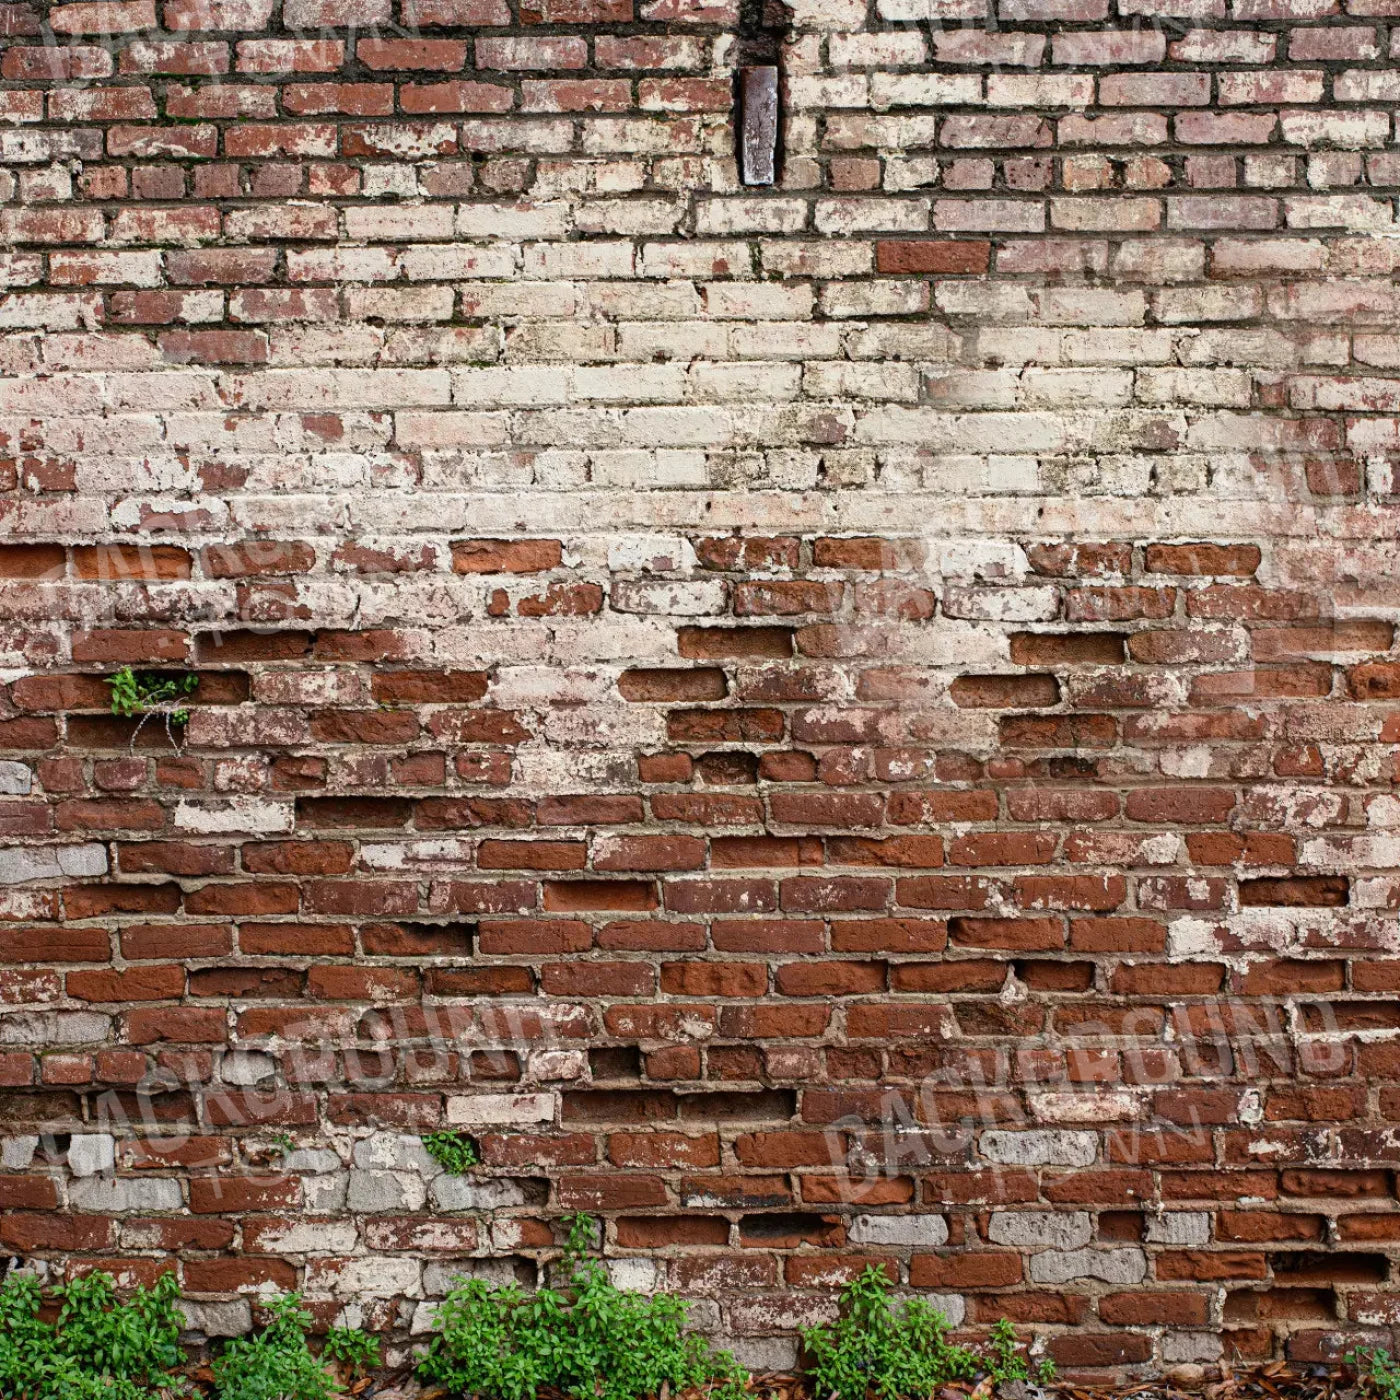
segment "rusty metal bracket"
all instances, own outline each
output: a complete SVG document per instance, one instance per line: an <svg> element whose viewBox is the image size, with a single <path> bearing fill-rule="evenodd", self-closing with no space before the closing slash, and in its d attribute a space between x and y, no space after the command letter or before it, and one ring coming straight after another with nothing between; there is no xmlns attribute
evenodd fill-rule
<svg viewBox="0 0 1400 1400"><path fill-rule="evenodd" d="M740 135L739 149L741 182L747 186L767 186L775 184L779 107L778 67L771 65L743 67L740 73Z"/></svg>

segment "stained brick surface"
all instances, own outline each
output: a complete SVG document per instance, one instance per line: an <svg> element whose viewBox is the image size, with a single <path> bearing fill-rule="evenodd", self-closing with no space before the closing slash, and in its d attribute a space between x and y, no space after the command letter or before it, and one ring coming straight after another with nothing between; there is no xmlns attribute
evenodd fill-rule
<svg viewBox="0 0 1400 1400"><path fill-rule="evenodd" d="M207 1327L238 1327L256 1287L304 1285L318 1309L409 1334L455 1271L534 1280L568 1210L601 1211L622 1280L677 1289L755 1365L791 1365L795 1327L831 1315L836 1286L872 1261L973 1328L1006 1314L1071 1370L1188 1365L1231 1353L1313 1359L1400 1322L1394 1170L1400 1113L1396 607L1398 27L1387 0L798 0L766 40L731 0L13 0L0 6L0 666L0 1249L71 1271L100 1262L136 1279L175 1261ZM736 186L730 109L745 45L780 42L785 112L781 179L771 191ZM201 678L183 740L108 714L105 678L124 665ZM464 1180L434 1174L416 1135L453 1126L477 1136L485 1166Z"/></svg>

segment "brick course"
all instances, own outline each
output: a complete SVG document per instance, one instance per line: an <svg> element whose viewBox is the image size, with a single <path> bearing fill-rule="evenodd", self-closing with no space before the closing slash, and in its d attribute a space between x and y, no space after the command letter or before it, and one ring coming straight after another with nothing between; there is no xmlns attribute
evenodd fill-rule
<svg viewBox="0 0 1400 1400"><path fill-rule="evenodd" d="M0 4L0 664L1 1248L70 1271L98 1263L144 1279L173 1259L209 1326L238 1325L257 1286L304 1286L323 1319L349 1312L405 1340L454 1271L534 1280L569 1210L601 1211L620 1279L675 1288L754 1365L792 1365L796 1327L831 1315L836 1287L872 1262L973 1330L1008 1315L1069 1371L1098 1374L1278 1355L1313 1361L1400 1323L1394 1132L1400 1117L1396 597L1398 28L1385 0L802 0L764 34L726 0L152 0L43 4ZM737 186L731 124L734 64L782 40L783 175L772 191ZM109 714L103 678L124 665L201 677L183 742ZM485 1165L465 1180L435 1175L415 1137L448 1126L477 1136Z"/></svg>

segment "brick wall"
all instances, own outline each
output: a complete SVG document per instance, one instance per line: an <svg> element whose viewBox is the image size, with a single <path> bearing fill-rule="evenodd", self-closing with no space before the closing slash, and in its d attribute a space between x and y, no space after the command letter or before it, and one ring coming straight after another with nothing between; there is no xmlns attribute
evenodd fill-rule
<svg viewBox="0 0 1400 1400"><path fill-rule="evenodd" d="M791 1365L794 1328L831 1314L836 1286L873 1260L972 1330L1006 1314L1070 1369L1188 1366L1219 1355L1318 1357L1398 1321L1395 1121L1400 1111L1396 611L1396 6L1394 0L995 0L794 0L783 41L785 152L777 189L736 186L730 111L734 60L777 36L715 0L100 0L43 5L2 4L0 522L0 962L0 1249L69 1271L99 1261L140 1278L175 1260L205 1331L242 1327L257 1286L304 1284L320 1310L406 1333L455 1271L534 1280L569 1210L601 1211L621 1280L677 1289L755 1365ZM201 678L184 730L110 716L104 678L124 666ZM465 1180L433 1175L416 1134L441 1126L475 1134L485 1165Z"/></svg>

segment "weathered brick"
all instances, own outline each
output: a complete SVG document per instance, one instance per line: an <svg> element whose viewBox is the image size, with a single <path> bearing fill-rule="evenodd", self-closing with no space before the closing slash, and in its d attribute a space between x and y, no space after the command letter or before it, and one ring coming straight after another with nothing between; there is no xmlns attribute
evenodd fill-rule
<svg viewBox="0 0 1400 1400"><path fill-rule="evenodd" d="M70 0L47 11L0 5L0 293L5 691L0 726L0 990L10 1001L0 1079L35 1123L79 1122L84 1100L201 1121L201 1136L122 1138L109 1185L76 1134L65 1164L4 1163L5 1248L61 1270L188 1250L185 1284L206 1291L309 1285L394 1326L435 1287L414 1254L534 1255L557 1244L546 1207L603 1211L622 1250L666 1250L666 1285L690 1290L758 1352L830 1312L832 1292L868 1262L950 1298L974 1327L1008 1316L1085 1382L1213 1358L1217 1331L1255 1357L1322 1358L1394 1318L1369 1253L1392 1245L1385 1160L1397 1110L1394 741L1395 312L1394 38L1384 0L1124 0L998 0L995 23L969 0L880 0L873 19L838 0L794 18L785 60L786 152L774 191L743 190L729 156L729 0L366 0L230 0ZM198 662L187 725L110 714L114 671L174 677ZM423 1180L415 1134L446 1122L479 1131L485 1177ZM284 1169L257 1165L255 1125L296 1137ZM1290 1054L1260 1075L1254 1036L1287 1025ZM136 1096L152 1073L202 1086ZM337 1147L348 1128L360 1135L348 1186Z"/></svg>

